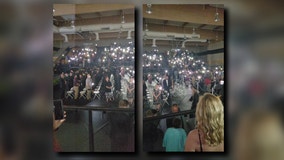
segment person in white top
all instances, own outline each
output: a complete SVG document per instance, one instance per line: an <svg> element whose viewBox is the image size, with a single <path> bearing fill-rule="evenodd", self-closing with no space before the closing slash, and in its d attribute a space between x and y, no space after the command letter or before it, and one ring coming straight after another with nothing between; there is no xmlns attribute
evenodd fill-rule
<svg viewBox="0 0 284 160"><path fill-rule="evenodd" d="M86 86L85 87L87 90L87 100L90 100L91 98L92 85L92 81L91 76L90 74L87 74L86 82Z"/></svg>

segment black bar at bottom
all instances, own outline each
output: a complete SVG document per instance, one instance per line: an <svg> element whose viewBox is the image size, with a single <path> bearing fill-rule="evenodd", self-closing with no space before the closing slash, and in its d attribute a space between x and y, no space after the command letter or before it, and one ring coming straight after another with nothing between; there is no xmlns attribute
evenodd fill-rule
<svg viewBox="0 0 284 160"><path fill-rule="evenodd" d="M89 110L89 146L90 152L94 152L94 142L93 129L93 125L92 114L92 110Z"/></svg>

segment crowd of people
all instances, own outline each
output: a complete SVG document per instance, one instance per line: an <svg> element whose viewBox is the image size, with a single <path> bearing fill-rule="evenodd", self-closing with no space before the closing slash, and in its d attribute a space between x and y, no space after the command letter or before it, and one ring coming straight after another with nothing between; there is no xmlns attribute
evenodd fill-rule
<svg viewBox="0 0 284 160"><path fill-rule="evenodd" d="M59 98L66 101L70 100L73 102L79 101L80 98L83 98L89 102L96 97L94 95L94 90L99 88L100 100L107 102L113 102L117 96L117 100L123 99L127 99L132 107L133 105L135 89L134 77L133 72L128 71L123 65L118 67L97 67L80 69L76 70L65 68L63 69L59 68L59 70L66 72L61 72L59 82L59 88L60 96ZM71 96L68 96L68 92L72 94Z"/></svg>
<svg viewBox="0 0 284 160"><path fill-rule="evenodd" d="M68 63L65 58L62 58L59 63L54 66L54 79L59 79L58 82L54 89L54 99L61 99L66 106L71 104L76 105L86 104L92 101L99 101L108 104L112 107L125 108L134 108L135 89L134 72L133 66L111 65L96 64L85 66L71 67ZM106 113L108 118L111 130L109 134L110 139L111 151L116 152L134 152L134 125L135 119L133 113L128 113L116 111ZM54 139L54 150L58 152L65 151L60 146L58 140ZM66 115L63 120L54 120L55 125L54 130L55 132L61 124L65 121Z"/></svg>
<svg viewBox="0 0 284 160"><path fill-rule="evenodd" d="M178 152L202 152L211 151L224 152L224 106L224 71L223 67L208 67L205 63L200 60L196 60L185 53L179 54L173 57L164 55L160 56L156 53L149 53L144 55L144 63L143 82L144 118L153 117L161 115L169 115L169 117L160 119L148 120L143 126L143 138L145 143L143 147L145 151L155 152L155 151ZM183 110L189 110L190 114L172 115L181 111L179 104L183 104ZM160 57L159 63L155 67L153 57ZM191 96L185 100L185 94ZM169 106L170 110L166 111ZM158 137L162 137L161 141Z"/></svg>

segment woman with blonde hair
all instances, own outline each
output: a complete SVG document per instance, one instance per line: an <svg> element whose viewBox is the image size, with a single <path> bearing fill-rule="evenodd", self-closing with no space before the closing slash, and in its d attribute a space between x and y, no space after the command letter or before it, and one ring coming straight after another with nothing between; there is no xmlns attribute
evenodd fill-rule
<svg viewBox="0 0 284 160"><path fill-rule="evenodd" d="M197 105L196 112L196 118L197 124L196 129L193 130L189 132L186 142L185 147L185 151L190 152L223 152L224 150L224 108L222 103L220 99L212 94L207 93L202 96Z"/></svg>

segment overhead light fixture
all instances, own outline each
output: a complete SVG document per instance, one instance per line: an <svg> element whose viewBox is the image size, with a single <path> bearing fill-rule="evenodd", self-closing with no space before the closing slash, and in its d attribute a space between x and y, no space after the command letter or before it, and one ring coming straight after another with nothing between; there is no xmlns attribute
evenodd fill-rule
<svg viewBox="0 0 284 160"><path fill-rule="evenodd" d="M217 4L216 7L216 11L214 21L216 22L220 21L219 16L219 14L217 10Z"/></svg>
<svg viewBox="0 0 284 160"><path fill-rule="evenodd" d="M71 27L75 28L73 27L75 27L75 23L73 19L71 22Z"/></svg>
<svg viewBox="0 0 284 160"><path fill-rule="evenodd" d="M193 26L193 33L191 33L195 35L196 33L195 32L195 28Z"/></svg>
<svg viewBox="0 0 284 160"><path fill-rule="evenodd" d="M131 36L131 30L129 30L128 33L128 35L126 39L132 39Z"/></svg>
<svg viewBox="0 0 284 160"><path fill-rule="evenodd" d="M151 4L147 4L147 6L146 13L151 14L152 12L151 6L153 6Z"/></svg>
<svg viewBox="0 0 284 160"><path fill-rule="evenodd" d="M155 47L153 48L157 47L156 43L156 39L153 39L152 47Z"/></svg>
<svg viewBox="0 0 284 160"><path fill-rule="evenodd" d="M216 30L216 33L215 40L218 41L218 32Z"/></svg>
<svg viewBox="0 0 284 160"><path fill-rule="evenodd" d="M146 32L149 31L147 23L145 25L145 30Z"/></svg>

